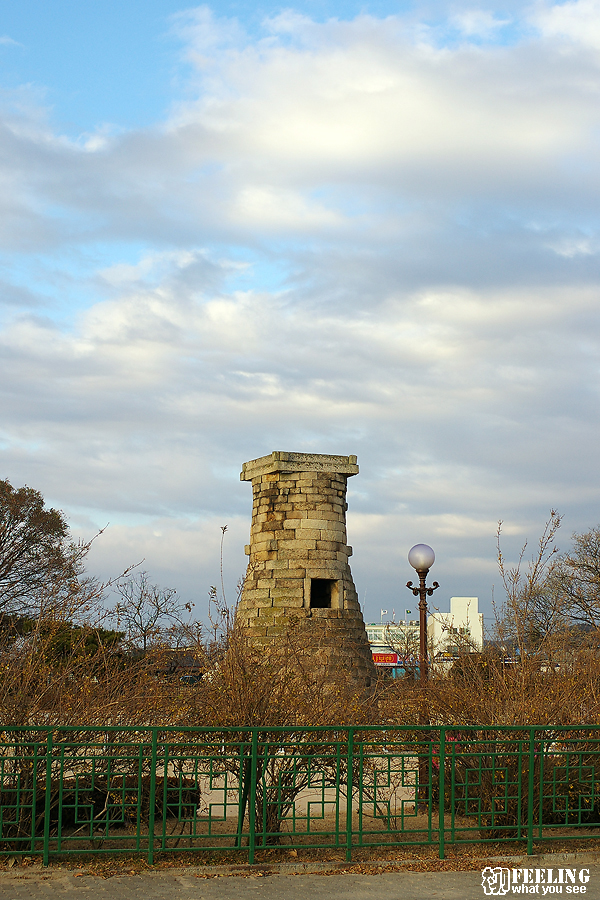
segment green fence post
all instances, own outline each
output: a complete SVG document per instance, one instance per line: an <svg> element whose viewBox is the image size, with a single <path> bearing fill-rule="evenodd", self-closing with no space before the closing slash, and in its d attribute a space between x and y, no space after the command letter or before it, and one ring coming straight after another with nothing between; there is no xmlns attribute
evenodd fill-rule
<svg viewBox="0 0 600 900"><path fill-rule="evenodd" d="M533 855L533 819L534 797L534 778L535 756L535 727L530 727L529 746L528 800L527 821L527 855Z"/></svg>
<svg viewBox="0 0 600 900"><path fill-rule="evenodd" d="M354 750L354 728L349 726L348 733L347 760L347 794L346 817L346 860L351 862L352 849L353 827L352 810L353 802L353 772Z"/></svg>
<svg viewBox="0 0 600 900"><path fill-rule="evenodd" d="M35 824L38 801L38 778L40 747L36 744L34 751L33 758L32 783L32 824L31 831L30 854L35 855L37 849L36 845ZM1 810L0 815L3 815L4 810ZM19 799L16 805L20 805ZM16 754L16 746L15 751Z"/></svg>
<svg viewBox="0 0 600 900"><path fill-rule="evenodd" d="M249 864L254 864L255 850L255 827L256 805L257 783L258 755L258 730L255 726L252 730L251 753L251 775L249 805L249 838L248 842L249 852Z"/></svg>
<svg viewBox="0 0 600 900"><path fill-rule="evenodd" d="M152 866L154 862L155 824L156 783L157 751L157 728L152 728L151 751L150 787L149 798L148 844L148 864Z"/></svg>
<svg viewBox="0 0 600 900"><path fill-rule="evenodd" d="M243 827L250 789L251 771L251 759L245 756L246 747L242 740L240 750L239 785L241 792L238 788L238 819L237 834L235 844L235 848L241 848L242 842Z"/></svg>
<svg viewBox="0 0 600 900"><path fill-rule="evenodd" d="M335 741L336 751L336 778L335 782L336 814L335 818L336 820L335 847L341 847L340 824L340 817L341 813L340 802L340 791L342 779L342 758L340 742L339 740L335 740L335 733L333 733L332 740Z"/></svg>
<svg viewBox="0 0 600 900"><path fill-rule="evenodd" d="M49 863L49 849L50 827L51 803L52 777L52 754L53 744L52 731L48 731L46 747L46 768L45 791L45 807L44 820L43 843L43 866L47 867ZM32 819L32 826L35 830L35 810L34 808ZM58 775L62 779L62 770Z"/></svg>
<svg viewBox="0 0 600 900"><path fill-rule="evenodd" d="M439 797L438 801L439 805L438 838L439 840L439 859L445 859L445 821L444 817L445 797L445 738L446 730L442 726L439 733L439 779L438 783L439 791Z"/></svg>

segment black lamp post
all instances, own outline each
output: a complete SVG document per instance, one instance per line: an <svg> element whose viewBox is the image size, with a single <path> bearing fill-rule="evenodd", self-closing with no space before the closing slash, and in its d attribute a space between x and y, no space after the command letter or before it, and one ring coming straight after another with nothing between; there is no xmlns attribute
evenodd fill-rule
<svg viewBox="0 0 600 900"><path fill-rule="evenodd" d="M430 568L435 560L435 554L432 548L425 544L417 544L410 549L408 556L409 563L416 571L419 577L419 587L414 587L412 581L407 582L407 588L411 590L414 596L419 596L420 634L419 676L422 686L428 682L427 623L427 596L431 596L440 585L434 581L432 587L426 587L426 579Z"/></svg>
<svg viewBox="0 0 600 900"><path fill-rule="evenodd" d="M431 596L434 590L440 586L435 581L432 587L427 587L426 580L430 568L435 560L435 554L432 548L425 544L417 544L410 549L408 556L409 563L416 571L419 577L419 587L414 587L412 581L407 582L407 588L411 590L414 596L419 596L420 631L419 675L421 688L427 688L428 680L427 623L427 596ZM423 753L418 755L418 778L416 788L417 804L421 812L426 811L429 805L430 799L432 752L431 734L425 730L420 738L423 744ZM427 727L430 723L427 696L426 691L422 693L420 708L420 724ZM443 803L442 797L439 803Z"/></svg>

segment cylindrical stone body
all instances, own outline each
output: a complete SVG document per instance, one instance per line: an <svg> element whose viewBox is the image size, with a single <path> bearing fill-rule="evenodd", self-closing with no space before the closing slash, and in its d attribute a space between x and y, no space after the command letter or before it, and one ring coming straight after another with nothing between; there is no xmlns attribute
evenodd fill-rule
<svg viewBox="0 0 600 900"><path fill-rule="evenodd" d="M368 686L375 677L375 668L348 560L353 550L347 545L345 520L347 478L359 472L355 457L276 452L244 464L240 479L253 482L253 509L250 542L246 547L249 563L237 614L238 622L254 644L264 645L277 640L293 622L309 629L328 659L328 667L344 673L357 683Z"/></svg>

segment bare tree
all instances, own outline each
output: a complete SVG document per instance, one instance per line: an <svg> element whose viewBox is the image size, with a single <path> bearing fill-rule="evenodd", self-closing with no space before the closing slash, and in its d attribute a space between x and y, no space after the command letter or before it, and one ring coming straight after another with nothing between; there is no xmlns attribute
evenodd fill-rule
<svg viewBox="0 0 600 900"><path fill-rule="evenodd" d="M418 630L397 627L392 623L388 623L385 630L385 645L397 654L398 661L397 665L403 668L407 676L415 678L418 672L419 664L420 639Z"/></svg>
<svg viewBox="0 0 600 900"><path fill-rule="evenodd" d="M573 549L560 557L552 573L552 587L572 622L588 629L600 627L600 525L585 533L573 535Z"/></svg>
<svg viewBox="0 0 600 900"><path fill-rule="evenodd" d="M117 583L117 586L121 599L109 612L108 618L115 623L118 630L123 630L130 645L146 651L152 645L164 644L167 640L170 632L177 638L176 643L180 642L181 630L192 611L193 603L179 603L175 589L163 588L151 583L147 572L143 571Z"/></svg>
<svg viewBox="0 0 600 900"><path fill-rule="evenodd" d="M507 565L501 547L501 521L498 526L497 539L499 573L505 590L505 599L501 609L496 611L497 620L496 629L498 639L503 643L516 647L521 656L539 649L559 632L563 633L568 624L567 611L556 585L555 575L559 559L559 551L554 542L562 518L558 512L552 509L538 542L537 549L526 563L527 541L522 548L518 560L514 565Z"/></svg>

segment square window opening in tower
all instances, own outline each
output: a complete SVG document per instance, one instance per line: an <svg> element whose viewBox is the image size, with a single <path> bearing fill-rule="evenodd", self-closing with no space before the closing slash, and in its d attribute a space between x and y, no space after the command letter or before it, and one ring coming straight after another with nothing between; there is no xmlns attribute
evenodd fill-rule
<svg viewBox="0 0 600 900"><path fill-rule="evenodd" d="M334 604L334 599L336 595L337 582L332 579L312 578L310 589L310 608L317 609L333 608Z"/></svg>

